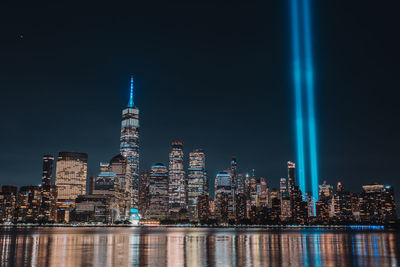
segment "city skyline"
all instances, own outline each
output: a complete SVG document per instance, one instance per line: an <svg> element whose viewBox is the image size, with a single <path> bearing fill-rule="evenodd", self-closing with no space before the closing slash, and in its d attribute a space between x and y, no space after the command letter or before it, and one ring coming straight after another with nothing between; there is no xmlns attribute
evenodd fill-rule
<svg viewBox="0 0 400 267"><path fill-rule="evenodd" d="M120 143L120 155L124 155L129 158L130 152L126 152L132 147L138 147L138 133L133 134L131 138L130 134L125 130L127 127L136 127L139 129L138 108L134 103L135 94L134 93L134 78L131 74L130 79L129 95L127 104L122 109L122 121ZM87 177L85 182L89 187L89 176L97 175L101 173L101 165L106 159L98 162L92 169L98 170L94 172L88 173L89 166L87 166L88 157L88 153L84 152L72 151L70 152L60 151L55 154L59 155L58 160L54 160L54 167L53 165L54 174L51 182L55 184L57 183L56 179L58 170L57 169L58 162L61 158L63 154L72 154L85 155L86 159L85 176ZM184 179L190 179L190 154L196 152L198 150L204 153L202 148L192 148L192 152L188 153L184 152L183 140L178 141L171 141L173 147L177 145L181 147L182 157L181 161L183 174ZM267 175L257 173L257 177L261 177L267 180L269 188L279 188L279 178L284 177L289 183L291 173L284 174L279 177L270 177ZM140 169L134 166L138 165L138 159L135 159L136 163L135 162L132 173L137 173L137 168L142 172L150 171L154 165L161 164L165 165L169 172L168 163L171 159L168 160L168 152L165 160L154 160L150 167L146 169ZM212 171L216 175L207 177L208 183L214 185L219 173L224 170L229 169L228 161L226 161L225 166ZM244 171L240 168L240 174L245 175L254 174L256 171L255 167ZM36 185L35 183L28 184L10 183L3 183L3 185L15 185L19 186ZM138 203L139 193L138 194L139 184L137 184L135 188L137 188L133 203ZM368 183L360 183L360 186L367 184L385 182L378 179L373 180ZM215 191L215 186L208 186L208 192L213 196ZM318 185L323 184L327 179L318 178ZM43 157L52 156L57 159L55 155L43 153ZM235 158L236 172L238 169L236 155L231 156ZM295 165L290 158L287 163ZM43 183L40 176L37 184ZM342 183L346 181L338 179L337 182ZM139 157L139 153L135 151L135 156ZM298 171L297 170L295 176L299 176ZM311 191L307 189L306 193L311 193ZM85 187L82 192L86 192L86 185ZM128 144L130 142L134 142L132 145ZM205 168L206 173L210 171ZM187 157L183 155L189 154ZM132 205L137 207L137 204Z"/></svg>
<svg viewBox="0 0 400 267"><path fill-rule="evenodd" d="M209 225L230 225L253 224L286 225L290 224L305 225L331 224L346 225L357 223L374 225L378 224L393 225L397 223L397 217L394 186L375 182L363 184L361 192L348 191L339 180L336 191L326 180L316 184L315 178L310 192L304 188L304 161L299 169L294 161L287 161L287 176L279 179L279 188L270 185L271 180L264 176L256 175L255 169L251 169L251 174L240 172L237 156L232 156L229 168L219 170L214 180L209 178L206 161L207 155L202 148L193 149L189 154L189 161L186 169L184 157L184 145L182 141L172 141L168 165L158 162L153 164L149 170L140 170L139 109L135 102L133 74L130 79L129 102L122 110L119 153L107 161L99 162L97 176L91 175L88 180L88 153L59 151L56 162L54 156L47 154L43 155L42 176L41 186L25 185L20 187L10 184L2 184L0 194L0 221L7 224L14 223L90 223L125 224L136 225L182 223ZM53 168L56 172L53 178Z"/></svg>
<svg viewBox="0 0 400 267"><path fill-rule="evenodd" d="M0 52L0 115L0 265L11 266L251 266L312 266L397 265L400 258L400 181L397 168L400 161L399 86L400 36L398 32L398 3L394 1L243 0L108 1L93 2L33 1L8 2L2 5Z"/></svg>
<svg viewBox="0 0 400 267"><path fill-rule="evenodd" d="M137 100L144 115L141 119L142 147L141 167L148 170L156 160L167 164L171 140L182 140L185 145L185 162L191 149L201 147L206 151L209 177L214 177L219 170L229 167L226 163L233 155L237 157L242 171L255 169L258 175L265 176L278 186L278 180L286 171L283 163L289 160L296 161L292 93L290 32L288 3L273 2L266 3L202 4L198 11L193 4L164 6L176 20L164 20L164 13L144 4L132 7L141 16L133 16L127 11L107 10L99 4L92 13L70 12L77 15L77 21L65 24L63 13L57 18L44 10L38 11L40 19L30 26L34 14L10 6L8 27L5 33L4 51L11 56L4 56L3 73L11 74L1 78L5 89L9 88L1 109L5 115L2 134L3 159L0 171L0 181L3 185L11 179L20 185L40 183L41 167L41 156L48 152L55 156L60 151L80 151L89 153L88 173L96 174L98 162L113 157L119 144L115 137L118 133L120 110L127 102L127 79L132 71L137 76ZM316 69L318 138L320 171L319 182L325 179L333 184L340 179L352 190L358 190L360 180L384 182L399 187L396 171L399 129L394 123L398 108L395 103L396 65L398 54L395 48L399 39L391 33L394 26L389 15L378 21L370 21L368 15L377 10L391 12L369 0L361 6L340 1L335 3L313 3L314 25ZM123 17L122 21L102 21L99 16L107 11L113 17ZM79 47L71 46L65 52L63 44L80 39L84 45ZM45 20L55 22L48 29L41 24ZM82 25L98 35L77 30ZM115 36L118 41L110 44L105 36ZM219 16L224 9L228 10L226 19L222 21ZM74 33L57 32L56 28L66 28ZM197 122L191 128L185 126L193 121ZM31 118L27 121L25 116L29 111ZM337 13L344 19L337 22ZM98 27L94 22L110 27ZM172 121L165 116L167 109ZM23 168L17 167L20 162L24 162ZM31 132L25 136L26 128Z"/></svg>

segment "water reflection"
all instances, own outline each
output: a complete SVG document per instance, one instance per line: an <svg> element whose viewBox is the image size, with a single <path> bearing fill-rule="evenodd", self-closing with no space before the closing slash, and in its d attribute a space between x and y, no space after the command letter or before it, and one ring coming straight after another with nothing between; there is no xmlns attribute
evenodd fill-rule
<svg viewBox="0 0 400 267"><path fill-rule="evenodd" d="M48 228L23 229L2 228L0 234L0 266L55 266L60 267L93 266L229 266L368 266L397 266L399 255L398 245L399 236L397 232L375 231L377 232L309 230L298 231L293 230L271 231L256 229L194 229L172 228Z"/></svg>

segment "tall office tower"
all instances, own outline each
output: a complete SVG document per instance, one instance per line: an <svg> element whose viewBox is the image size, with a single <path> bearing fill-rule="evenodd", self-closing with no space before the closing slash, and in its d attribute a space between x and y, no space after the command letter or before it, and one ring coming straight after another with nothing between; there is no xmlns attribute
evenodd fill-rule
<svg viewBox="0 0 400 267"><path fill-rule="evenodd" d="M328 184L327 184L325 180L322 185L319 185L319 200L314 204L316 205L315 209L317 217L325 223L326 222L332 217L334 216L334 201L333 186Z"/></svg>
<svg viewBox="0 0 400 267"><path fill-rule="evenodd" d="M52 181L53 165L54 161L54 157L51 155L44 155L43 158L42 178L42 189L45 190L49 190Z"/></svg>
<svg viewBox="0 0 400 267"><path fill-rule="evenodd" d="M39 210L41 203L41 190L39 186L24 186L20 188L17 199L17 208L18 206L17 213L18 214L17 221L20 222L37 222L39 217Z"/></svg>
<svg viewBox="0 0 400 267"><path fill-rule="evenodd" d="M363 222L376 223L393 223L397 220L396 212L396 208L395 204L393 187L374 183L375 184L366 185L362 186L362 192L360 196L360 217Z"/></svg>
<svg viewBox="0 0 400 267"><path fill-rule="evenodd" d="M245 184L244 177L243 173L239 173L238 175L237 173L237 190L238 194L240 193L244 194L245 192Z"/></svg>
<svg viewBox="0 0 400 267"><path fill-rule="evenodd" d="M205 152L201 149L196 149L189 154L188 182L188 193L187 191L188 199L188 205L189 219L193 221L197 221L198 219L197 202L197 198L202 195L207 193L204 189L207 182L207 179L205 167Z"/></svg>
<svg viewBox="0 0 400 267"><path fill-rule="evenodd" d="M251 222L255 222L254 220L256 219L257 213L257 208L259 201L258 188L259 190L259 184L255 175L254 168L252 171L252 176L251 176L249 185L250 187L248 203L249 205L246 207L248 208L247 212L249 216L249 218L253 221Z"/></svg>
<svg viewBox="0 0 400 267"><path fill-rule="evenodd" d="M79 195L84 195L86 191L87 169L88 153L68 152L60 152L58 156L56 172L56 178L55 183L57 187L58 194L57 199L58 202L63 202L67 204L72 204Z"/></svg>
<svg viewBox="0 0 400 267"><path fill-rule="evenodd" d="M231 160L231 165L230 169L231 177L231 184L234 191L236 191L236 190L238 186L238 178L237 180L238 170L237 161L236 157L233 156Z"/></svg>
<svg viewBox="0 0 400 267"><path fill-rule="evenodd" d="M133 77L131 77L131 81L130 96L128 104L126 108L122 112L121 132L120 141L120 151L121 155L127 159L130 167L130 180L132 199L131 208L138 208L139 186L139 109L134 105L133 82Z"/></svg>
<svg viewBox="0 0 400 267"><path fill-rule="evenodd" d="M336 219L340 222L351 222L355 220L355 218L353 215L353 210L352 206L354 195L353 193L345 191L343 186L339 181L337 187L338 189L334 196L334 203L335 215Z"/></svg>
<svg viewBox="0 0 400 267"><path fill-rule="evenodd" d="M315 202L316 219L317 219L319 223L326 224L330 222L330 206L329 202L321 200Z"/></svg>
<svg viewBox="0 0 400 267"><path fill-rule="evenodd" d="M292 190L291 193L291 206L292 212L291 210L293 224L294 223L299 224L305 224L307 221L309 216L307 203L306 201L303 201L303 196L299 186L295 185Z"/></svg>
<svg viewBox="0 0 400 267"><path fill-rule="evenodd" d="M280 189L281 197L286 196L288 196L288 186L286 178L281 178L280 181Z"/></svg>
<svg viewBox="0 0 400 267"><path fill-rule="evenodd" d="M246 199L250 199L250 194L251 190L250 183L250 178L248 173L247 172L245 176L244 187L244 193L246 197Z"/></svg>
<svg viewBox="0 0 400 267"><path fill-rule="evenodd" d="M324 181L322 185L319 185L319 198L325 199L329 199L333 198L333 186L326 183L326 181Z"/></svg>
<svg viewBox="0 0 400 267"><path fill-rule="evenodd" d="M268 207L269 203L269 192L266 181L266 178L261 177L260 179L260 183L259 185L260 191L258 195L259 195L259 203L261 207Z"/></svg>
<svg viewBox="0 0 400 267"><path fill-rule="evenodd" d="M56 210L56 205L57 191L55 187L56 186L52 186L52 178L54 158L52 155L43 155L43 161L42 178L41 203L39 215L39 220L48 222L55 220Z"/></svg>
<svg viewBox="0 0 400 267"><path fill-rule="evenodd" d="M169 155L169 186L168 190L169 194L169 212L174 214L174 215L178 214L180 210L186 207L186 193L185 174L183 166L183 159L184 155L183 150L183 146L182 142L178 141L174 141L172 144L172 150Z"/></svg>
<svg viewBox="0 0 400 267"><path fill-rule="evenodd" d="M281 210L281 215L280 217L282 221L287 221L291 218L292 214L292 209L291 200L289 194L287 179L285 178L281 178L280 181L280 190Z"/></svg>
<svg viewBox="0 0 400 267"><path fill-rule="evenodd" d="M208 173L206 169L204 172L204 185L203 189L204 195L210 196L209 195L209 186Z"/></svg>
<svg viewBox="0 0 400 267"><path fill-rule="evenodd" d="M149 172L147 171L142 171L141 174L139 192L139 213L144 215L149 206Z"/></svg>
<svg viewBox="0 0 400 267"><path fill-rule="evenodd" d="M312 195L312 194L306 192L306 195L307 209L308 216L309 218L314 216L315 212L315 201Z"/></svg>
<svg viewBox="0 0 400 267"><path fill-rule="evenodd" d="M209 198L208 194L205 194L197 197L197 202L198 220L201 222L205 222L209 220L210 218L210 213Z"/></svg>
<svg viewBox="0 0 400 267"><path fill-rule="evenodd" d="M154 219L159 220L166 219L168 214L168 171L166 167L161 163L157 163L151 167L149 178L149 207L145 214L145 219Z"/></svg>
<svg viewBox="0 0 400 267"><path fill-rule="evenodd" d="M269 221L271 221L271 223L278 223L280 218L281 212L281 203L280 192L278 189L274 188L271 191L271 210L268 217Z"/></svg>
<svg viewBox="0 0 400 267"><path fill-rule="evenodd" d="M246 219L247 215L247 201L246 197L244 193L238 193L236 198L235 213L236 221L239 222L240 222Z"/></svg>
<svg viewBox="0 0 400 267"><path fill-rule="evenodd" d="M15 222L16 219L17 201L18 186L8 185L3 185L1 186L0 197L0 222L4 223L5 222Z"/></svg>
<svg viewBox="0 0 400 267"><path fill-rule="evenodd" d="M216 176L215 183L215 216L219 221L226 222L231 219L234 219L233 200L231 184L231 175L227 172L223 171L218 173Z"/></svg>
<svg viewBox="0 0 400 267"><path fill-rule="evenodd" d="M280 216L282 221L286 221L290 220L292 216L291 203L290 199L286 196L283 196L281 200L281 216Z"/></svg>
<svg viewBox="0 0 400 267"><path fill-rule="evenodd" d="M119 205L120 205L120 209L121 215L120 213L121 220L129 220L129 214L131 207L132 192L131 191L132 186L131 185L131 181L130 177L131 177L130 167L127 159L120 154L118 154L111 159L108 165L108 171L115 173L118 179L119 187L121 198ZM106 173L106 170L102 171Z"/></svg>
<svg viewBox="0 0 400 267"><path fill-rule="evenodd" d="M290 161L287 162L288 170L288 185L289 195L293 189L295 185L295 163Z"/></svg>

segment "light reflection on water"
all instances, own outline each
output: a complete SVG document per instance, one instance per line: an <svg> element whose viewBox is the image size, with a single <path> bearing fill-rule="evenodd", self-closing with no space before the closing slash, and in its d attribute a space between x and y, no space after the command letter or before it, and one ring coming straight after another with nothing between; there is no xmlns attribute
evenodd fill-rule
<svg viewBox="0 0 400 267"><path fill-rule="evenodd" d="M220 266L344 266L398 266L399 258L399 233L390 231L350 231L307 229L309 230L286 230L276 231L257 229L236 229L150 228L38 228L26 229L0 228L0 266L50 266L65 267L88 266Z"/></svg>

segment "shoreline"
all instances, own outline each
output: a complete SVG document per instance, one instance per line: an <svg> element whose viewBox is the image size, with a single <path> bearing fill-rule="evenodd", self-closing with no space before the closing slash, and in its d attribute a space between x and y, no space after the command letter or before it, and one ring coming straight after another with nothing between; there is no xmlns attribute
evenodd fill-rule
<svg viewBox="0 0 400 267"><path fill-rule="evenodd" d="M35 224L0 224L0 228L182 228L205 229L260 229L270 230L289 229L293 230L298 229L315 229L338 230L392 230L397 229L396 225L238 225L216 226L181 225L177 224L178 225L125 225L91 224L49 224L45 225Z"/></svg>

